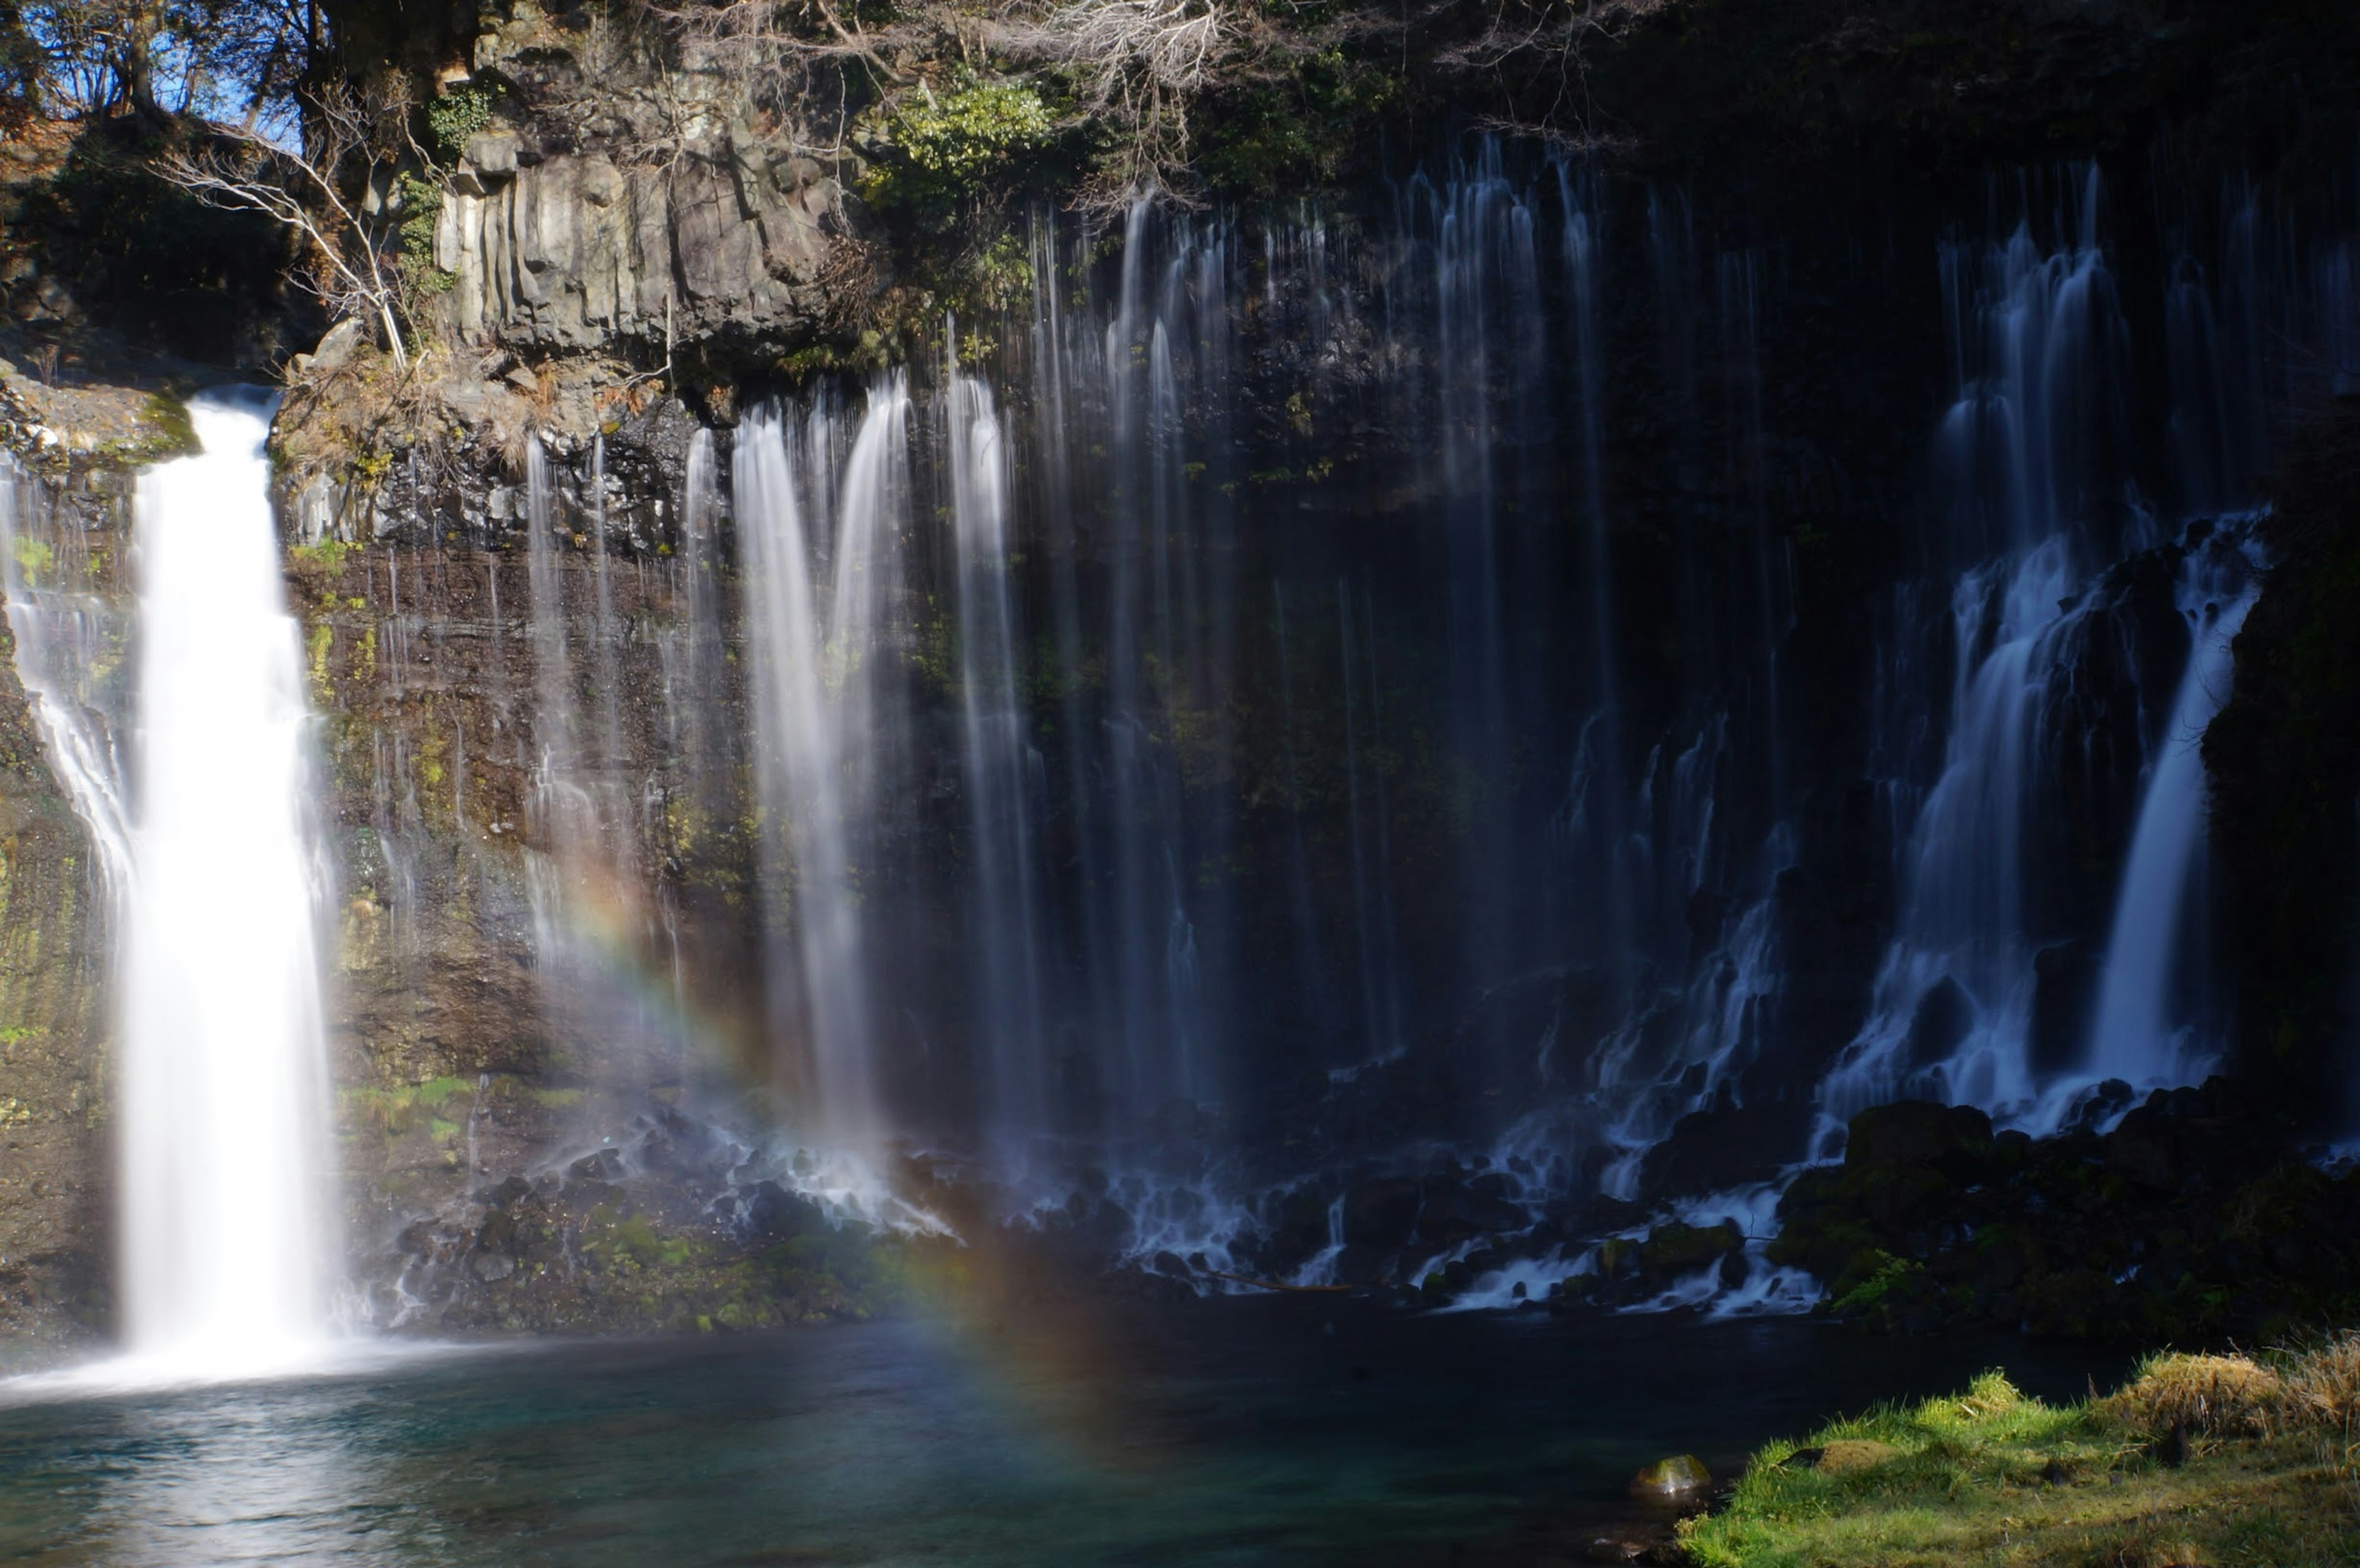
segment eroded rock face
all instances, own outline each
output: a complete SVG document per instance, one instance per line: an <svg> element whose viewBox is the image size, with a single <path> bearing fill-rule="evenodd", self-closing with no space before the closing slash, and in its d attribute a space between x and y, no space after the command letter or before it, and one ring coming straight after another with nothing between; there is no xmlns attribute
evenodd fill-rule
<svg viewBox="0 0 2360 1568"><path fill-rule="evenodd" d="M840 148L810 145L793 123L756 119L741 85L691 70L658 74L632 57L600 55L595 43L525 6L475 41L475 70L517 86L515 112L469 138L435 221L433 260L451 278L451 324L468 340L486 336L543 351L608 351L633 343L661 358L675 342L778 346L808 338L827 309L822 278L834 237L846 233L845 194L856 165Z"/></svg>

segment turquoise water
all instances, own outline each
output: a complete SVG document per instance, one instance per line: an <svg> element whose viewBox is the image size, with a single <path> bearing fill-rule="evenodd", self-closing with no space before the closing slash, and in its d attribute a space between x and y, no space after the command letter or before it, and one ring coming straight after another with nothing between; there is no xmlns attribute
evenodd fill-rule
<svg viewBox="0 0 2360 1568"><path fill-rule="evenodd" d="M914 1322L823 1327L738 1337L421 1351L371 1371L280 1382L82 1398L0 1407L0 1561L28 1563L660 1564L1489 1564L1562 1563L1627 1511L1617 1497L1631 1471L1666 1452L1692 1450L1723 1469L1761 1440L1885 1396L1939 1391L1987 1365L2005 1365L2028 1389L2070 1394L2113 1365L2020 1343L1865 1341L1798 1319L1730 1323L1401 1314L1361 1302L1291 1300L1039 1310L990 1324Z"/></svg>

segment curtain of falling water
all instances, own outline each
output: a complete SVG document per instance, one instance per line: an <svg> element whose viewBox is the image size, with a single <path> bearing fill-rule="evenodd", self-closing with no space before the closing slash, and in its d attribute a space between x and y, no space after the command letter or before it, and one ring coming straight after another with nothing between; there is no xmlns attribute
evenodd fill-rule
<svg viewBox="0 0 2360 1568"><path fill-rule="evenodd" d="M1047 1130L1049 1091L1044 1047L1034 817L1040 792L1040 756L1028 741L1019 690L1018 628L1010 577L1010 490L1005 438L989 388L951 365L945 407L958 626L961 749L971 847L969 946L975 966L976 1024L989 1063L991 1125L1004 1135Z"/></svg>
<svg viewBox="0 0 2360 1568"><path fill-rule="evenodd" d="M898 1103L919 1077L973 1072L977 1118L1009 1138L1054 1130L1144 1150L1190 1106L1251 1110L1229 1079L1262 1071L1264 1047L1337 1076L1470 1019L1465 1040L1583 1111L1531 1149L1603 1138L1624 1171L1688 1112L1741 1105L1780 1041L1788 936L1776 885L1829 850L1805 789L1779 684L1797 606L1771 487L1780 463L1779 258L1758 244L1720 250L1677 190L1617 194L1570 167L1519 175L1493 152L1400 186L1389 225L1276 220L1248 256L1234 226L1134 209L1117 261L1094 273L1048 221L1033 227L1032 309L989 356L927 389L942 449L908 476L912 588L840 605L843 541L858 536L848 420L820 406L759 416L740 435L737 479L768 749L801 724L825 780L767 764L795 942L787 1034ZM1915 262L1942 286L1955 386L1906 528L1926 575L1878 608L1899 626L1862 675L1897 891L1868 1022L1823 1090L1831 1112L1905 1091L2029 1107L2054 1075L2027 1044L2034 956L2061 918L2049 855L2063 819L2045 783L2080 720L2052 701L2055 670L2092 646L2100 572L2168 528L2132 491L2126 307L2116 298L2093 176L2027 180L2027 221L1995 243L1959 240ZM2188 494L2234 495L2253 443L2221 436L2252 289L2182 270L2172 402ZM889 759L927 714L879 706L903 681L939 685L956 848L924 889L888 863L877 824L910 782ZM880 931L929 921L935 891L958 913L925 1021L874 995L924 964ZM1541 982L1570 987L1535 1019L1484 999ZM2158 728L2180 664L2132 675ZM1283 969L1287 1019L1240 1003ZM1627 412L1664 429L1618 463ZM865 614L871 632L857 665L839 629ZM1780 1063L1802 1092L1826 1058ZM781 541L811 573L795 604ZM860 953L833 979L816 953Z"/></svg>
<svg viewBox="0 0 2360 1568"><path fill-rule="evenodd" d="M315 1355L325 1334L327 1293L338 1272L314 900L322 869L305 810L307 722L297 629L283 604L277 537L268 496L268 402L228 393L193 402L191 415L205 451L152 471L138 488L139 717L125 977L121 1116L124 1301L129 1349L192 1376L219 1376L298 1366Z"/></svg>
<svg viewBox="0 0 2360 1568"><path fill-rule="evenodd" d="M807 1066L805 1106L817 1129L856 1149L871 1147L882 1132L876 1058L878 1023L860 879L878 874L874 782L896 748L880 643L900 577L900 536L907 524L909 392L898 375L874 386L849 449L838 454L835 414L813 409L792 452L785 419L774 406L752 411L738 434L735 502L757 664L755 719L763 802L775 818L766 834L770 884L787 901L772 910L775 928L793 932L791 961L771 965L779 994L775 1029Z"/></svg>

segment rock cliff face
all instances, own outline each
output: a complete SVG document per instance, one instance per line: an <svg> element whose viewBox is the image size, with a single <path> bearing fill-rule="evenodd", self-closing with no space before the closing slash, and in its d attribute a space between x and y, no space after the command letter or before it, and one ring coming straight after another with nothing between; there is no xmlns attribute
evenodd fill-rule
<svg viewBox="0 0 2360 1568"><path fill-rule="evenodd" d="M620 168L604 156L564 154L519 168L515 133L483 133L472 140L453 192L445 198L435 229L435 260L453 278L452 317L458 331L549 350L605 350L625 342L661 351L676 339L701 340L736 334L786 342L807 336L826 308L817 280L828 252L825 225L836 212L840 187L814 161L733 125L717 147L686 154L670 168Z"/></svg>
<svg viewBox="0 0 2360 1568"><path fill-rule="evenodd" d="M467 138L434 224L433 260L450 278L450 325L466 341L487 335L536 352L623 352L661 363L674 343L734 344L741 352L809 341L831 310L823 280L834 239L847 234L843 192L854 163L837 149L811 146L792 119L759 114L739 91L710 72L655 76L639 59L600 49L598 29L572 29L527 4L475 38L472 63L480 79L501 83L513 110Z"/></svg>
<svg viewBox="0 0 2360 1568"><path fill-rule="evenodd" d="M0 1360L33 1345L87 1339L104 1331L110 1321L110 1151L105 1134L112 1018L107 993L113 924L100 869L84 828L58 781L17 668L15 629L0 628L9 658L0 674ZM65 506L103 525L121 516L123 496L119 475L86 474ZM10 474L0 507L49 505L49 498ZM12 562L11 582L19 581L29 561Z"/></svg>

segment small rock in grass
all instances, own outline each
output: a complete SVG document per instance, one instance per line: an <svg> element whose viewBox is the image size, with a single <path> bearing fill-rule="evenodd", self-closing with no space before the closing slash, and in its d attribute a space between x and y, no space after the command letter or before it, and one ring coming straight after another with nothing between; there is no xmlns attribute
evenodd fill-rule
<svg viewBox="0 0 2360 1568"><path fill-rule="evenodd" d="M1779 1463L1782 1468L1808 1469L1823 1474L1836 1475L1873 1468L1901 1456L1902 1451L1887 1443L1872 1440L1835 1440L1824 1445L1799 1449Z"/></svg>
<svg viewBox="0 0 2360 1568"><path fill-rule="evenodd" d="M1873 1468L1901 1457L1901 1451L1890 1444L1874 1440L1836 1440L1826 1444L1814 1467L1823 1474L1836 1475Z"/></svg>

